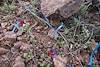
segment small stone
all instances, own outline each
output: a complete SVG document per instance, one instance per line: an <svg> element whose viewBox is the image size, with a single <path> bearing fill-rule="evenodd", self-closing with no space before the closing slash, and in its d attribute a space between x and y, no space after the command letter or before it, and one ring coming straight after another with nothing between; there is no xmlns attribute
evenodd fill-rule
<svg viewBox="0 0 100 67"><path fill-rule="evenodd" d="M0 47L0 55L6 54L8 51L7 49Z"/></svg>
<svg viewBox="0 0 100 67"><path fill-rule="evenodd" d="M58 35L58 34L54 29L50 29L48 32L48 36L52 38L57 39Z"/></svg>
<svg viewBox="0 0 100 67"><path fill-rule="evenodd" d="M66 67L67 60L66 57L57 56L53 58L54 63L55 67Z"/></svg>
<svg viewBox="0 0 100 67"><path fill-rule="evenodd" d="M48 42L48 44L51 44L51 42Z"/></svg>
<svg viewBox="0 0 100 67"><path fill-rule="evenodd" d="M7 31L7 29L3 29L3 32L6 33Z"/></svg>
<svg viewBox="0 0 100 67"><path fill-rule="evenodd" d="M1 24L0 25L0 34L4 32L3 31Z"/></svg>
<svg viewBox="0 0 100 67"><path fill-rule="evenodd" d="M17 37L17 40L21 41L23 38L21 37Z"/></svg>
<svg viewBox="0 0 100 67"><path fill-rule="evenodd" d="M3 29L6 28L7 24L8 23L1 23L1 25Z"/></svg>
<svg viewBox="0 0 100 67"><path fill-rule="evenodd" d="M20 49L23 51L29 51L31 47L29 44L27 44L23 43L25 44L21 45Z"/></svg>
<svg viewBox="0 0 100 67"><path fill-rule="evenodd" d="M22 44L21 40L20 42L18 42L14 43L14 47L16 48L20 48Z"/></svg>
<svg viewBox="0 0 100 67"><path fill-rule="evenodd" d="M22 34L22 32L18 31L17 34L17 36L21 36Z"/></svg>
<svg viewBox="0 0 100 67"><path fill-rule="evenodd" d="M23 62L23 60L19 55L17 58L16 56L15 62L19 62L17 61Z"/></svg>
<svg viewBox="0 0 100 67"><path fill-rule="evenodd" d="M13 67L25 67L25 64L23 60L19 55L15 60L15 65L14 63Z"/></svg>
<svg viewBox="0 0 100 67"><path fill-rule="evenodd" d="M22 51L27 51L31 49L31 45L28 44L20 41L21 42L14 43L14 47L17 48L18 48Z"/></svg>
<svg viewBox="0 0 100 67"><path fill-rule="evenodd" d="M39 30L43 28L43 26L39 26L34 29Z"/></svg>
<svg viewBox="0 0 100 67"><path fill-rule="evenodd" d="M17 35L15 33L11 32L6 32L4 38L6 40L15 42L17 38Z"/></svg>
<svg viewBox="0 0 100 67"><path fill-rule="evenodd" d="M10 26L8 26L7 29L8 31L12 31L14 26L12 25Z"/></svg>

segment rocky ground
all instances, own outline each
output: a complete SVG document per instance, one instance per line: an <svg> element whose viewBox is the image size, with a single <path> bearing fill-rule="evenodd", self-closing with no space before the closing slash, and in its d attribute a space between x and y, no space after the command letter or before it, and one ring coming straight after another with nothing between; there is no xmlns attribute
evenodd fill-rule
<svg viewBox="0 0 100 67"><path fill-rule="evenodd" d="M52 4L53 0L51 2L48 6L44 7L43 6L46 6L44 5L49 3L41 0L42 2L42 6L40 2L39 0L39 2L36 0L32 2L31 0L26 0L29 2L21 1L18 3L14 2L10 2L13 4L7 4L4 1L5 5L3 6L1 6L0 11L0 67L89 67L89 58L90 54L95 47L94 35L96 31L100 30L100 13L99 8L100 10L100 4L96 3L93 4L93 3L88 6L88 4L84 5L78 10L68 16L66 19L60 11L59 17L58 18L58 14L52 12L54 12L59 6L61 7L65 2L66 1L62 0L61 5L57 6L54 7L54 10L50 8L50 9L48 8L49 12L46 14L50 13L48 14L52 13L51 15L47 17L53 27L53 28L48 27L48 25L44 22L46 22L44 17L43 14L47 12L43 12L43 11ZM59 25L61 23L54 23L57 22L62 22L64 23L64 27L60 30L61 31L55 32L55 30ZM33 10L33 14L25 10L25 6L32 4L34 8L30 8L30 5L29 8ZM17 23L16 21L20 22L20 25L16 30L12 31L16 26L13 26ZM95 66L93 67L97 67L97 62L96 58L93 65ZM55 5L59 4L59 0L54 0L55 1L57 1L57 4ZM41 9L37 7L41 6ZM41 15L41 11L43 13ZM100 58L100 56L98 55L99 57L97 58ZM70 0L68 0L69 3ZM69 9L70 10L68 7L67 10ZM64 6L63 9L65 8ZM42 17L42 21L41 19Z"/></svg>

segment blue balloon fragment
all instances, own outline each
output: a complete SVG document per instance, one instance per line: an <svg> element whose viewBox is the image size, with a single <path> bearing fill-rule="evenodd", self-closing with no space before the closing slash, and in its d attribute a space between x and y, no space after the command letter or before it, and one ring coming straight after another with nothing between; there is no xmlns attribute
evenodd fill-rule
<svg viewBox="0 0 100 67"><path fill-rule="evenodd" d="M13 32L15 32L16 29L19 29L19 21L16 20L16 22L12 31Z"/></svg>
<svg viewBox="0 0 100 67"><path fill-rule="evenodd" d="M96 43L96 47L92 52L90 56L90 58L89 63L90 67L93 67L93 63L96 52L97 54L97 49L100 48L100 42L98 43Z"/></svg>

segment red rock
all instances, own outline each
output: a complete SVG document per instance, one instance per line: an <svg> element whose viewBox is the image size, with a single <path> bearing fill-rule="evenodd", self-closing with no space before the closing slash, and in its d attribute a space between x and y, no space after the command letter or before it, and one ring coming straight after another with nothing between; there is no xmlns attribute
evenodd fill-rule
<svg viewBox="0 0 100 67"><path fill-rule="evenodd" d="M7 24L8 23L1 23L1 25L3 29L6 28Z"/></svg>

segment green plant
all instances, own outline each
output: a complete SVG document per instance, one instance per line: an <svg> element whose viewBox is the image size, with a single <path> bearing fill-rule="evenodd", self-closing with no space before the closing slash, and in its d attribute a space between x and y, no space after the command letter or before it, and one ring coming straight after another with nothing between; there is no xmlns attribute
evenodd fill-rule
<svg viewBox="0 0 100 67"><path fill-rule="evenodd" d="M36 12L37 8L36 4L38 4L38 0L32 0L32 4L33 8L32 10L35 14L37 11Z"/></svg>
<svg viewBox="0 0 100 67"><path fill-rule="evenodd" d="M63 38L62 37L58 37L57 39L57 43L60 45L63 45L65 42Z"/></svg>
<svg viewBox="0 0 100 67"><path fill-rule="evenodd" d="M42 63L41 62L40 67L46 67L46 64Z"/></svg>
<svg viewBox="0 0 100 67"><path fill-rule="evenodd" d="M19 30L21 33L26 32L27 32L30 26L30 24L28 23L26 23L25 26L21 27Z"/></svg>
<svg viewBox="0 0 100 67"><path fill-rule="evenodd" d="M17 7L13 4L8 4L5 2L3 6L0 7L0 10L6 13L11 13L11 11L12 11Z"/></svg>
<svg viewBox="0 0 100 67"><path fill-rule="evenodd" d="M82 63L85 67L86 64L86 61L84 57L83 56Z"/></svg>
<svg viewBox="0 0 100 67"><path fill-rule="evenodd" d="M80 7L79 14L81 15L85 15L86 14L88 9L91 4L91 3L87 4L82 4Z"/></svg>
<svg viewBox="0 0 100 67"><path fill-rule="evenodd" d="M26 61L28 61L32 59L33 57L32 51L31 51L27 53L24 53L23 57L24 57Z"/></svg>
<svg viewBox="0 0 100 67"><path fill-rule="evenodd" d="M38 42L35 37L35 35L33 39L33 37L30 37L30 42L31 42L33 46Z"/></svg>

